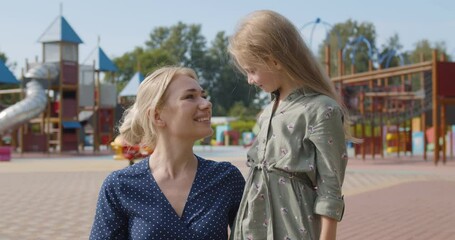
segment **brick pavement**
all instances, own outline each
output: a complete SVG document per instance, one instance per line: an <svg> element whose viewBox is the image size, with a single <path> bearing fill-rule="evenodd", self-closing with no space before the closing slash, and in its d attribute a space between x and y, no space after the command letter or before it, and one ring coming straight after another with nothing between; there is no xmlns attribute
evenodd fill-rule
<svg viewBox="0 0 455 240"><path fill-rule="evenodd" d="M435 166L430 160L426 162L417 158L403 157L399 159L389 158L384 160L370 159L365 160L351 159L348 165L344 188L346 207L345 216L338 229L338 239L449 239L454 236L455 216L455 160L450 160L444 165ZM73 156L47 157L28 156L16 157L10 162L0 162L0 240L56 239L87 239L93 219L99 187L106 175L110 172L127 166L127 161L113 161L111 155L77 157ZM248 171L244 163L245 149L238 147L221 148L217 147L211 149L195 149L202 156L216 160L228 160L238 167L245 176Z"/></svg>

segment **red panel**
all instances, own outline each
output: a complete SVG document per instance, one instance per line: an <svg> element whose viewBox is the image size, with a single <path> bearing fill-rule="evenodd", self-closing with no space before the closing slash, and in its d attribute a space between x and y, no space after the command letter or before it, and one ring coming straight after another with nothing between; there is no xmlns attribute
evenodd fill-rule
<svg viewBox="0 0 455 240"><path fill-rule="evenodd" d="M26 152L43 152L47 151L47 136L44 134L36 134L31 133L27 134L23 134L23 151Z"/></svg>
<svg viewBox="0 0 455 240"><path fill-rule="evenodd" d="M99 109L99 128L100 132L109 133L112 131L113 127L113 122L114 118L113 113L113 109Z"/></svg>
<svg viewBox="0 0 455 240"><path fill-rule="evenodd" d="M455 97L455 63L449 62L438 62L437 65L438 89L438 95L444 97Z"/></svg>
<svg viewBox="0 0 455 240"><path fill-rule="evenodd" d="M371 142L373 142L375 146L374 151L375 151L374 154L380 154L382 150L381 147L382 149L381 137L366 137L362 138L364 142L363 143L365 150L365 154L371 154ZM354 144L355 155L360 154L361 154L361 144Z"/></svg>
<svg viewBox="0 0 455 240"><path fill-rule="evenodd" d="M78 109L77 103L75 99L63 99L62 102L62 117L65 118L75 118L78 114Z"/></svg>
<svg viewBox="0 0 455 240"><path fill-rule="evenodd" d="M75 62L64 61L62 64L62 69L63 67L62 74L63 80L61 81L65 84L77 84L78 82L78 64Z"/></svg>

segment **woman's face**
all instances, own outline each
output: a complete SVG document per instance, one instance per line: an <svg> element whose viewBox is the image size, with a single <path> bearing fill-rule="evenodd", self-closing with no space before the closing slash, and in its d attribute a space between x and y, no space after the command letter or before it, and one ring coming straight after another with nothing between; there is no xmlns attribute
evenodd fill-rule
<svg viewBox="0 0 455 240"><path fill-rule="evenodd" d="M205 91L201 87L197 81L190 77L185 75L180 75L173 79L167 89L164 105L159 114L162 121L164 122L166 131L172 137L183 138L194 141L212 135L213 131L211 127L211 120L212 106L211 102L206 99L207 96Z"/></svg>

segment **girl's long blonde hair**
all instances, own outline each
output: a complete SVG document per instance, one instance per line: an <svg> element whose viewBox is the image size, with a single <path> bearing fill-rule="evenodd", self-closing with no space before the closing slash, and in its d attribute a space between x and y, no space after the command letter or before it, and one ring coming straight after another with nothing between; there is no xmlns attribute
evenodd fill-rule
<svg viewBox="0 0 455 240"><path fill-rule="evenodd" d="M300 33L293 23L280 14L269 10L259 10L251 13L239 24L234 35L230 37L229 42L228 50L236 66L240 71L244 72L240 63L246 63L267 66L268 61L272 59L277 61L281 64L289 78L303 88L328 96L338 102L344 114L344 127L346 138L350 140L357 141L350 133L349 118L348 112L344 104L329 78L305 43Z"/></svg>
<svg viewBox="0 0 455 240"><path fill-rule="evenodd" d="M141 144L141 145L149 147L152 149L156 146L157 132L153 122L154 113L162 107L165 101L164 97L168 86L177 76L185 75L196 80L198 80L196 73L191 68L168 66L170 67L163 67L158 69L146 77L142 83L140 84L134 104L125 111L119 128L120 136L125 142L131 145Z"/></svg>

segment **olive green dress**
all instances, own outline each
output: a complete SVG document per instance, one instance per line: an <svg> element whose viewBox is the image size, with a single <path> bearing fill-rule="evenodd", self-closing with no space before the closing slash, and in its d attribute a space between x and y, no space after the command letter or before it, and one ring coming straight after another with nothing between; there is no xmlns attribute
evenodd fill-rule
<svg viewBox="0 0 455 240"><path fill-rule="evenodd" d="M256 141L248 152L248 163L250 170L242 199L235 223L231 239L246 239L250 240L267 239L291 240L302 239L319 239L321 225L320 214L340 221L344 211L344 202L341 190L347 162L346 144L343 126L343 114L337 102L327 96L300 89L293 92L281 101L273 113L273 107L276 101L276 96L272 102L263 112L259 118L260 129Z"/></svg>

